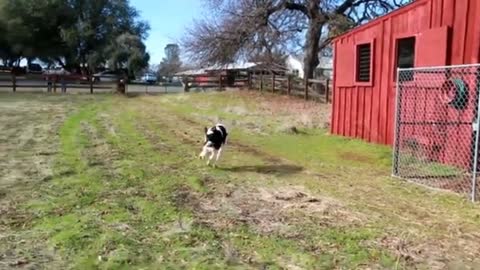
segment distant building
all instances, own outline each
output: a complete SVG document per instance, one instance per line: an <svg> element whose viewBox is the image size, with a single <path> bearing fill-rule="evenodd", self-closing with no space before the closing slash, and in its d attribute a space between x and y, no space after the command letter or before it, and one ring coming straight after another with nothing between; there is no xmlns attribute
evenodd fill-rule
<svg viewBox="0 0 480 270"><path fill-rule="evenodd" d="M269 74L272 72L278 75L285 75L287 69L283 66L278 66L274 64L247 62L241 63L234 63L223 65L215 65L207 67L196 69L188 70L175 74L176 76L183 77L187 77L194 78L195 81L200 82L206 82L211 81L213 77L221 75L226 77L226 86L233 86L235 83L235 81L242 80L246 80L249 76L249 74Z"/></svg>
<svg viewBox="0 0 480 270"><path fill-rule="evenodd" d="M289 73L294 75L300 78L304 78L304 71L303 56L299 56L289 55L286 60L286 66ZM329 57L320 56L319 58L320 62L316 69L314 78L324 77L327 78L333 78L333 58Z"/></svg>

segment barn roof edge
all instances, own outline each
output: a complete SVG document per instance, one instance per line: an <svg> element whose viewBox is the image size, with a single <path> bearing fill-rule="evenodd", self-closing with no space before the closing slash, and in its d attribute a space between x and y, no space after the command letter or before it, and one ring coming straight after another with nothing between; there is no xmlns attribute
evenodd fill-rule
<svg viewBox="0 0 480 270"><path fill-rule="evenodd" d="M409 3L404 6L401 7L388 13L376 18L364 24L355 27L333 38L332 42L334 43L338 41L340 39L350 34L353 34L359 31L369 27L385 19L402 13L421 5L426 3L427 2L432 1L430 0L416 0L414 1Z"/></svg>

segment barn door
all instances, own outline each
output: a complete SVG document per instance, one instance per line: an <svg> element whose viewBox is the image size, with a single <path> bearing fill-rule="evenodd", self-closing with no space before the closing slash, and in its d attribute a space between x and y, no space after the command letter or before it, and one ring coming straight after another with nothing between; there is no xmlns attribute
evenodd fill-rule
<svg viewBox="0 0 480 270"><path fill-rule="evenodd" d="M417 35L416 40L416 52L415 67L421 67L444 66L447 64L448 36L448 27L440 27L438 28L430 29L423 32Z"/></svg>
<svg viewBox="0 0 480 270"><path fill-rule="evenodd" d="M443 68L433 70L428 68L435 67L443 67L447 65L448 43L448 27L442 27L427 30L417 35L415 41L415 70L404 78L412 78L414 83L404 89L405 98L413 100L405 109L410 110L412 118L416 123L406 128L407 134L410 139L419 143L419 147L425 151L424 155L430 159L439 161L445 159L445 151L451 151L447 148L438 149L438 147L446 144L446 136L441 136L437 134L450 134L456 127L449 124L443 124L437 125L431 123L444 123L449 121L448 110L443 101L443 92L442 88L448 75Z"/></svg>
<svg viewBox="0 0 480 270"><path fill-rule="evenodd" d="M351 43L347 43L345 40L343 43L337 42L335 48L336 70L335 69L336 74L335 79L336 77L336 87L349 87L353 85L354 79L354 71L355 64L354 45Z"/></svg>

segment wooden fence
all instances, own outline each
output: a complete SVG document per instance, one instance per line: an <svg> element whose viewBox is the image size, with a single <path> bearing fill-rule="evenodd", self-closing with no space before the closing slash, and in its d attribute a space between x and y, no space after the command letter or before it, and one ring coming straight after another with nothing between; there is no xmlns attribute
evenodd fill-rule
<svg viewBox="0 0 480 270"><path fill-rule="evenodd" d="M201 89L206 88L204 89L211 88L222 89L226 87L242 88L246 88L250 86L250 81L248 77L237 77L233 79L225 75L200 75L196 76L189 76L184 78L183 82L185 91L188 92L189 90L194 88Z"/></svg>
<svg viewBox="0 0 480 270"><path fill-rule="evenodd" d="M235 78L232 82L226 75L203 75L184 77L184 89L187 93L190 89L197 88L212 88L221 89L227 87L244 88L249 89L283 94L300 97L310 100L316 100L321 102L330 103L331 101L331 97L332 81L329 79L322 80L314 79L309 79L306 85L304 80L292 76L278 75L273 74L265 75L254 75L250 75L245 77Z"/></svg>
<svg viewBox="0 0 480 270"><path fill-rule="evenodd" d="M60 92L64 93L71 90L75 90L79 92L89 92L92 94L95 92L99 92L124 91L125 89L119 82L113 81L109 81L101 82L95 81L89 76L85 77L66 75L54 75L36 74L16 75L11 73L1 72L0 75L0 91L13 91L11 92L24 91L28 92L32 91L54 92Z"/></svg>
<svg viewBox="0 0 480 270"><path fill-rule="evenodd" d="M250 84L250 89L262 91L268 91L268 92L284 94L294 96L302 97L307 100L316 100L321 102L330 103L331 101L331 97L332 81L329 79L322 80L314 79L309 79L307 83L302 79L291 76L281 76L273 74L267 75L255 75L251 77Z"/></svg>
<svg viewBox="0 0 480 270"><path fill-rule="evenodd" d="M183 82L186 93L193 88L202 89L211 88L222 89L228 87L232 87L249 89L283 94L300 97L310 100L315 100L327 103L331 103L331 80L327 79L323 80L309 79L307 84L301 79L291 76L271 74L250 74L249 76L245 76L233 78L225 75L202 75L185 77ZM18 75L0 72L0 92L4 89L10 89L14 92L21 90L32 91L37 90L49 92L66 92L73 89L79 92L109 92L115 91L126 92L126 85L115 81L99 82L95 81L90 77L86 77L63 75L52 75L36 74Z"/></svg>

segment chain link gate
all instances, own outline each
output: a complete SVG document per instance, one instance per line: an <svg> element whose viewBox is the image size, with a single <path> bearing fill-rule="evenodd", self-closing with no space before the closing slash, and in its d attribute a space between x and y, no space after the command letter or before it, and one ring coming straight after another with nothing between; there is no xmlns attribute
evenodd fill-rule
<svg viewBox="0 0 480 270"><path fill-rule="evenodd" d="M393 158L393 176L433 188L448 190L471 196L473 202L479 190L477 186L479 139L479 128L480 64L476 65L399 69L397 73L397 91L395 129L395 138Z"/></svg>

